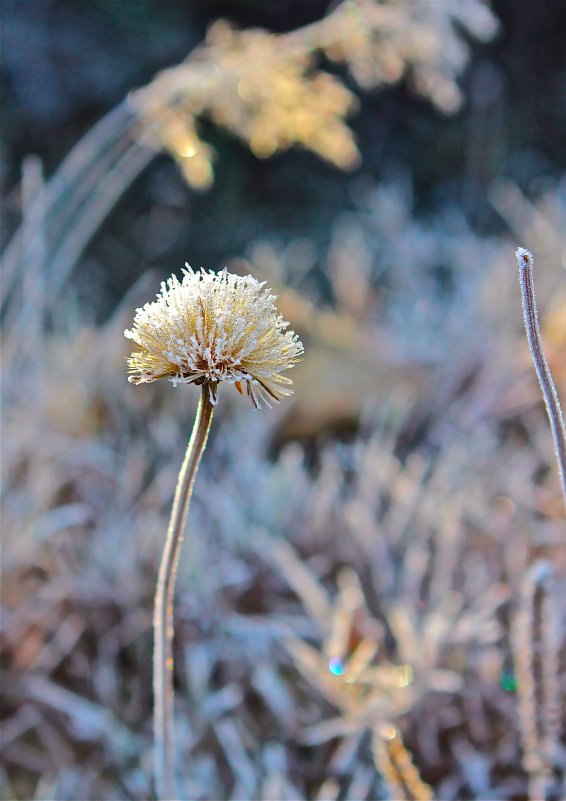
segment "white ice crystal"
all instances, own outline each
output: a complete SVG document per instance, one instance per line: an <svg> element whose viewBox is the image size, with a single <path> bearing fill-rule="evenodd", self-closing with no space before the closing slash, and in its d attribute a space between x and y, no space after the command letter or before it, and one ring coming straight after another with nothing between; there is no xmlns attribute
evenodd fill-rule
<svg viewBox="0 0 566 801"><path fill-rule="evenodd" d="M225 270L218 274L201 270L195 272L187 265L181 281L174 275L162 284L157 300L137 309L132 329L123 332L140 348L128 359L129 381L137 384L150 382L167 377L174 383L207 384L214 403L218 382L233 383L241 393L244 382L251 402L258 408L260 397L269 405L269 398L279 401L281 397L292 394L290 379L282 374L299 360L303 352L302 343L294 332L287 330L288 324L276 310L274 303L276 298L252 276L237 276Z"/></svg>

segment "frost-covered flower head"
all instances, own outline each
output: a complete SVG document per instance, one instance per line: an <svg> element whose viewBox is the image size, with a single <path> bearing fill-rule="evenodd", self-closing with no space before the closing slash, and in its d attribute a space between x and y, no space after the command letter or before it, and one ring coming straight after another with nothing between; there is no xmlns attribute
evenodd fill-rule
<svg viewBox="0 0 566 801"><path fill-rule="evenodd" d="M290 378L281 374L299 361L304 347L295 332L287 330L288 325L274 307L275 297L250 275L241 277L224 271L218 274L202 270L195 272L187 265L181 282L175 275L162 284L157 300L137 309L132 329L123 333L139 347L128 360L129 381L136 384L151 382L161 378L169 378L173 383L208 384L212 403L216 402L216 390L220 381L234 384L241 394L244 382L251 402L257 409L261 398L270 406L269 398L279 401L281 397L292 394Z"/></svg>

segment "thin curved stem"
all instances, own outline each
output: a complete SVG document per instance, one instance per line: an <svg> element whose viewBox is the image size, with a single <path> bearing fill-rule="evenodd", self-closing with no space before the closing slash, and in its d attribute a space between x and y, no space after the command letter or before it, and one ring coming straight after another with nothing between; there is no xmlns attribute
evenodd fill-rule
<svg viewBox="0 0 566 801"><path fill-rule="evenodd" d="M195 478L206 444L211 422L213 410L208 384L203 384L202 390L190 439L179 475L158 577L155 599L153 624L154 632L153 676L154 684L154 769L157 794L160 801L170 801L179 797L176 792L174 776L173 653L172 646L174 629L173 620L173 608L174 590L180 551L191 496Z"/></svg>
<svg viewBox="0 0 566 801"><path fill-rule="evenodd" d="M36 214L35 204L44 206L48 251L52 248L50 243L65 236L73 218L85 199L96 192L97 182L104 173L110 171L117 158L133 139L132 133L137 118L126 102L122 102L103 118L81 138L46 184L44 191L30 209L30 213ZM21 223L7 245L2 257L3 280L0 289L0 309L6 309L16 282L23 272L22 255L25 250L26 227Z"/></svg>
<svg viewBox="0 0 566 801"><path fill-rule="evenodd" d="M537 313L533 273L534 260L532 254L524 248L518 248L516 255L519 269L525 327L533 360L546 406L554 443L565 508L566 510L566 429L557 393L548 364L544 355Z"/></svg>

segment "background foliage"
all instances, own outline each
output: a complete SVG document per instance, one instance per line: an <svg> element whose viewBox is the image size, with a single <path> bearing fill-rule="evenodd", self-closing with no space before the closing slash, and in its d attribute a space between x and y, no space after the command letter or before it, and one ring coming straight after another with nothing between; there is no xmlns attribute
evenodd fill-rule
<svg viewBox="0 0 566 801"><path fill-rule="evenodd" d="M171 386L134 388L125 382L123 330L165 277L184 263L249 272L269 282L280 296L280 310L305 341L307 357L296 374L296 399L278 412L258 415L226 391L198 483L180 575L176 648L180 783L186 798L331 799L425 798L429 784L436 799L559 798L564 795L564 530L550 437L523 335L513 252L517 242L534 250L545 345L561 396L566 394L565 198L564 105L566 66L560 34L566 20L563 6L499 0L491 5L499 26L479 40L448 17L473 13L472 2L365 4L393 10L373 63L393 67L386 47L415 41L407 75L360 87L360 48L353 34L310 57L298 30L325 30L326 2L9 2L2 3L2 237L6 247L3 276L3 715L2 796L7 799L149 798L151 791L151 609L157 563L176 474L197 397ZM102 148L93 148L91 173L63 186L57 202L47 207L42 189L74 146L110 111L131 126L113 141L141 160L136 180ZM240 95L235 82L224 106L197 92L204 62L233 76L250 62L254 41L272 66ZM272 157L258 142L246 98L253 89L271 105L259 132L271 128L282 75L293 88ZM457 58L448 85L463 95L459 111L439 101L419 66L435 36L442 46L431 59L434 70ZM183 130L165 100L173 69L194 49L182 94ZM119 203L97 218L96 202L115 187ZM157 134L170 152L154 157L145 144ZM324 110L296 121L294 113L329 100ZM289 118L303 148L287 147ZM258 27L290 37L275 40L248 31ZM313 94L312 70L326 76ZM78 249L82 229L93 233Z"/></svg>

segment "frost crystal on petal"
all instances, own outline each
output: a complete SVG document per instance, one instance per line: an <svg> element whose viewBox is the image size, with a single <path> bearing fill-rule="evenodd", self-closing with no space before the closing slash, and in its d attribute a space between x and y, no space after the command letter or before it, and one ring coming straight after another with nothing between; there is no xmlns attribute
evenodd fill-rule
<svg viewBox="0 0 566 801"><path fill-rule="evenodd" d="M139 347L128 360L129 380L135 384L151 382L161 378L169 378L175 386L179 383L208 384L211 400L215 403L217 384L222 381L235 384L238 389L245 383L251 403L258 408L260 398L269 406L269 399L279 401L281 397L292 394L290 378L281 374L298 363L303 352L302 343L274 307L275 297L250 275L241 277L224 271L217 274L202 270L194 272L188 265L181 281L174 275L162 284L157 300L137 309L132 328L123 333Z"/></svg>

